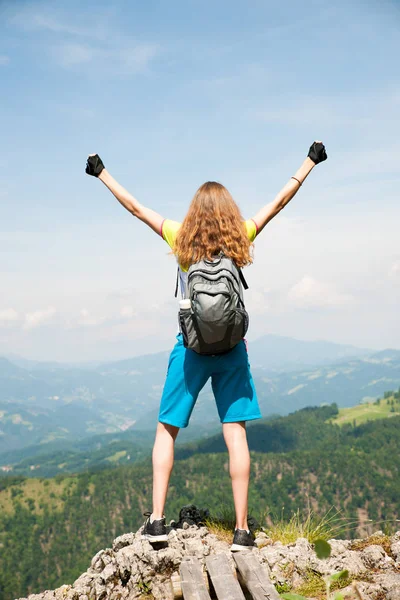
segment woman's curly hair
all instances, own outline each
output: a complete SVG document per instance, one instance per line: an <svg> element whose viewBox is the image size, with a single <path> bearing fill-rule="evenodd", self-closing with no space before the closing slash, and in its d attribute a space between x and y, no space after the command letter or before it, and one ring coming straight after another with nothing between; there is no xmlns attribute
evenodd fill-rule
<svg viewBox="0 0 400 600"><path fill-rule="evenodd" d="M222 184L215 182L205 182L197 191L191 203L185 218L178 232L173 249L173 252L181 266L186 269L192 264L202 259L210 259L222 252L226 256L232 259L238 267L242 267L252 262L250 251L251 245L240 210L229 192Z"/></svg>

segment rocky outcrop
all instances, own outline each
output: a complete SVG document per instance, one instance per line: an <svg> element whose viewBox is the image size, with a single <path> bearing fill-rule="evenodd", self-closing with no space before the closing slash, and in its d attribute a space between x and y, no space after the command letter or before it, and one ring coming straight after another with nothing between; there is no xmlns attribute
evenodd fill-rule
<svg viewBox="0 0 400 600"><path fill-rule="evenodd" d="M387 537L381 532L377 532L371 538L364 540L330 540L331 552L329 559L321 560L317 558L311 544L305 538L299 538L294 544L284 545L279 542L269 543L268 539L256 540L259 545L267 544L259 549L261 562L267 565L272 581L281 585L287 584L291 587L297 588L304 582L307 572L311 571L322 576L329 575L343 570L347 570L351 579L355 580L362 598L366 600L400 600L400 555L397 551L400 532L391 538L391 546L388 554L380 543L380 537L383 545L387 547ZM341 591L345 598L354 598L353 587L348 587ZM360 550L352 549L362 546Z"/></svg>
<svg viewBox="0 0 400 600"><path fill-rule="evenodd" d="M145 540L141 540L141 531L125 534L114 540L112 547L100 551L93 557L90 567L71 585L65 585L55 590L29 596L29 600L133 600L145 597L150 592L156 600L171 600L175 597L170 577L179 571L179 565L186 556L196 556L204 565L207 555L225 552L234 570L234 563L227 543L219 539L204 526L193 525L183 522L181 528L171 528L168 537L168 545L155 549ZM330 540L332 551L329 559L321 561L317 558L312 545L302 537L292 544L273 543L265 533L260 533L256 539L257 548L252 550L269 573L271 579L276 585L297 588L304 582L309 572L325 575L344 569L348 570L351 577L357 579L357 587L364 600L400 600L400 531L390 539L379 532L367 541ZM342 591L345 598L355 598L349 586Z"/></svg>

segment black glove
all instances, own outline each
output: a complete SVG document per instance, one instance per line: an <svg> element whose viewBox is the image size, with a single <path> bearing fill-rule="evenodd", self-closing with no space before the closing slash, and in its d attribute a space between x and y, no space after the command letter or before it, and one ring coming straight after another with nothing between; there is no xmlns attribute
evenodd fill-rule
<svg viewBox="0 0 400 600"><path fill-rule="evenodd" d="M101 159L98 154L96 154L88 157L86 167L86 173L93 176L98 177L104 168L104 165Z"/></svg>
<svg viewBox="0 0 400 600"><path fill-rule="evenodd" d="M309 151L308 156L315 164L317 164L327 159L327 155L326 153L324 144L321 142L314 142L310 147Z"/></svg>

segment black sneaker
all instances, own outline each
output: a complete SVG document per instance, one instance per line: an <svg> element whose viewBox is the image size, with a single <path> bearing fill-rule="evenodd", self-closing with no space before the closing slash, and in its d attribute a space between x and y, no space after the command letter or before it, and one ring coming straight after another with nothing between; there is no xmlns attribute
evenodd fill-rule
<svg viewBox="0 0 400 600"><path fill-rule="evenodd" d="M255 546L254 539L255 541L254 535L250 531L239 529L235 529L234 535L233 542L230 549L232 552L244 550L252 548Z"/></svg>
<svg viewBox="0 0 400 600"><path fill-rule="evenodd" d="M147 539L150 543L157 542L166 542L168 539L166 531L165 516L164 518L151 521L151 513L144 513L144 516L148 517L143 527L142 534L142 539Z"/></svg>

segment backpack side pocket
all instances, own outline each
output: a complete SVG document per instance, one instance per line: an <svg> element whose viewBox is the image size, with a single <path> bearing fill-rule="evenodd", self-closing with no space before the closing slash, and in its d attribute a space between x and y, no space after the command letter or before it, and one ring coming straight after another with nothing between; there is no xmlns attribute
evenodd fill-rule
<svg viewBox="0 0 400 600"><path fill-rule="evenodd" d="M184 346L191 349L198 351L196 348L198 346L197 337L194 325L192 309L190 308L179 309L178 317L179 323L183 338Z"/></svg>

